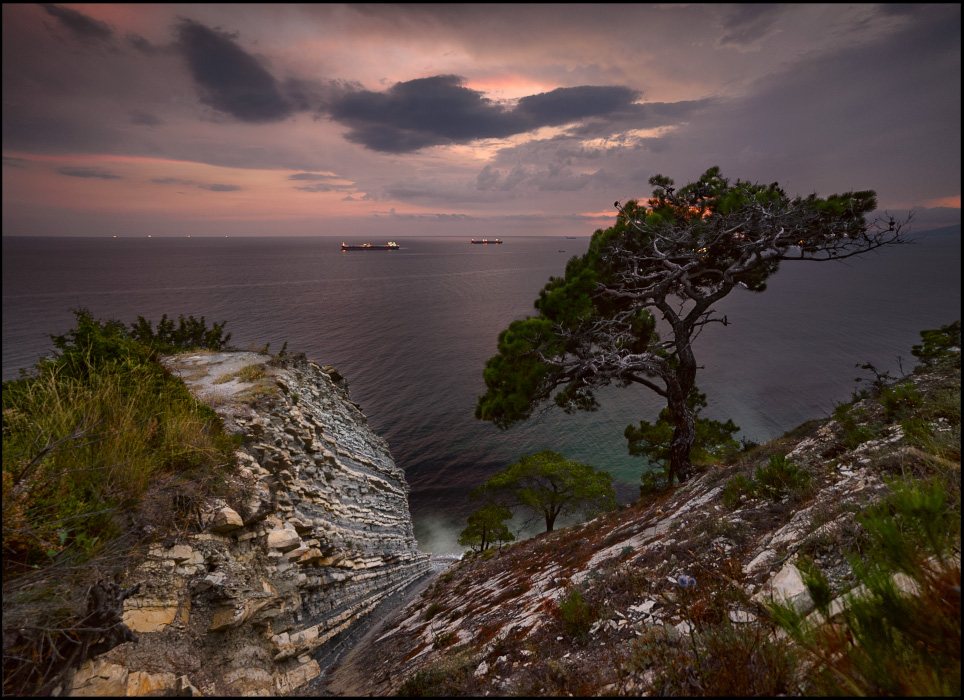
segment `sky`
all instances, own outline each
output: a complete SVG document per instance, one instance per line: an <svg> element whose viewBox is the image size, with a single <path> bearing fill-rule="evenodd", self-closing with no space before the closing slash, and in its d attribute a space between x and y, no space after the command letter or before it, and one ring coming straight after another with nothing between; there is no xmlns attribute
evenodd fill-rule
<svg viewBox="0 0 964 700"><path fill-rule="evenodd" d="M587 235L614 222L614 202L650 194L649 178L658 173L685 185L716 164L728 178L781 183L790 195L876 189L881 210L902 215L914 209L917 230L961 223L961 5L685 5L516 5L2 4L3 236L327 235L377 242L407 236Z"/></svg>

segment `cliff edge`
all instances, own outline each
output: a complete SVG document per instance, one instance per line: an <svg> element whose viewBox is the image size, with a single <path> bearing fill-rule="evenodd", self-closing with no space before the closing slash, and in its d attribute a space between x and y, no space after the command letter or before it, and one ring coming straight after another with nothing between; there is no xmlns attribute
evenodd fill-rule
<svg viewBox="0 0 964 700"><path fill-rule="evenodd" d="M351 401L346 382L337 372L298 356L275 360L251 351L185 354L164 358L163 363L222 418L227 431L241 436L232 507L225 501L206 504L182 533L165 533L129 573L124 587L141 586L124 603L124 622L139 637L89 661L74 676L64 693L77 696L171 694L236 695L277 695L299 690L322 672L317 659L383 601L430 572L429 555L418 551L408 507L408 487L402 470L394 463L386 443L371 431L360 408Z"/></svg>

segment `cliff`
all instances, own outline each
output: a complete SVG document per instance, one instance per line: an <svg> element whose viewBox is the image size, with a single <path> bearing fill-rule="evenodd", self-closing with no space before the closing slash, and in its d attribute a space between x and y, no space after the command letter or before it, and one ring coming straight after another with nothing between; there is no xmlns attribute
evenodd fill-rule
<svg viewBox="0 0 964 700"><path fill-rule="evenodd" d="M839 407L833 419L812 421L780 439L754 449L733 464L711 465L681 487L643 497L634 505L576 526L466 558L443 574L430 589L375 633L373 643L354 649L329 677L329 689L339 695L767 695L825 693L888 694L960 692L960 369L957 364L913 374L906 383L882 388L851 406ZM927 497L888 507L886 514L904 507L899 531L940 533L950 539L950 555L897 549L897 534L881 553L863 516L892 494L897 483L926 484ZM881 676L896 670L897 678L868 679L870 665L845 665L893 633L882 619L893 613L914 641L908 647L877 650ZM869 594L867 582L889 593L871 632L856 645L849 607ZM773 602L789 605L804 619L798 629L815 629L814 645L790 643L769 606ZM882 577L866 575L887 556L904 557L901 573L884 565ZM805 581L825 581L816 597ZM895 604L903 596L919 596L915 605ZM919 673L911 658L934 670ZM837 676L826 658L847 671Z"/></svg>
<svg viewBox="0 0 964 700"><path fill-rule="evenodd" d="M225 502L207 503L182 533L166 533L128 574L124 587L140 586L124 603L124 622L138 637L84 664L64 692L73 695L142 695L147 694L272 695L301 690L322 671L318 661L339 638L359 624L381 602L430 572L429 555L417 551L407 501L408 487L385 442L370 430L359 407L351 401L345 381L332 368L323 368L301 356L267 362L268 357L252 352L181 354L163 362L222 417L227 431L243 436L233 486L235 508Z"/></svg>

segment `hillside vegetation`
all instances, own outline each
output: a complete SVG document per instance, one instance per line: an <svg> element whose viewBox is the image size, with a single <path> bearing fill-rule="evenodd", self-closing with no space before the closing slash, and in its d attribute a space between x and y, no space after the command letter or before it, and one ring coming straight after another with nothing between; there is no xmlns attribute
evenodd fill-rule
<svg viewBox="0 0 964 700"><path fill-rule="evenodd" d="M348 667L334 670L332 688L340 693L423 695L960 695L960 324L923 332L913 354L922 362L912 374L896 380L868 366L873 384L825 420L814 420L725 464L708 465L687 484L644 496L634 505L583 524L466 557L445 574L352 664L379 671L362 675Z"/></svg>
<svg viewBox="0 0 964 700"><path fill-rule="evenodd" d="M193 528L200 505L212 495L228 496L235 440L225 434L215 411L194 400L180 379L175 378L156 360L161 352L222 348L231 337L223 335L223 323L208 329L203 319L181 317L177 325L164 316L155 331L143 317L128 330L120 322L95 320L87 310L77 310L76 327L61 336L52 336L55 352L17 380L3 383L3 496L2 507L3 639L3 694L43 694L51 690L65 669L132 636L115 614L126 593L112 583L114 575L128 565L143 541Z"/></svg>

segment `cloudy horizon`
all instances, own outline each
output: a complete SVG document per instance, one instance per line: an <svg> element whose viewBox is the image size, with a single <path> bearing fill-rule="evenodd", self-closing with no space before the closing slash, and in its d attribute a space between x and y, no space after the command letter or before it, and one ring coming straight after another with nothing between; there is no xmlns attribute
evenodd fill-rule
<svg viewBox="0 0 964 700"><path fill-rule="evenodd" d="M157 236L206 235L351 235L377 239L419 235L586 235L613 222L613 201L648 195L648 178L659 172L685 184L716 164L728 178L781 183L791 195L875 189L881 209L902 216L913 208L918 230L960 223L960 5L936 5L511 5L3 5L3 235Z"/></svg>

